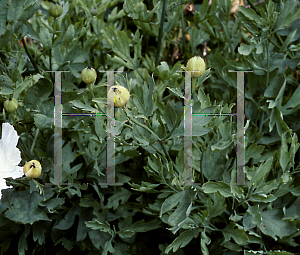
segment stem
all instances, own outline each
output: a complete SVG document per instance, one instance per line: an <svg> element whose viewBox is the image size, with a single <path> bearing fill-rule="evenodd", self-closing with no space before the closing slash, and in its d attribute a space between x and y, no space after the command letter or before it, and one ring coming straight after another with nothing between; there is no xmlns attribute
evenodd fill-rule
<svg viewBox="0 0 300 255"><path fill-rule="evenodd" d="M39 132L39 128L37 128L35 136L30 150L30 152L33 156L33 150L38 136Z"/></svg>
<svg viewBox="0 0 300 255"><path fill-rule="evenodd" d="M247 1L249 4L254 10L258 15L259 13L259 12L257 8L252 1L253 0L247 0Z"/></svg>
<svg viewBox="0 0 300 255"><path fill-rule="evenodd" d="M182 11L181 15L182 35L182 53L185 52L186 46L185 35L185 31L184 16L184 12ZM185 53L184 55L184 63L188 62L187 61L187 58Z"/></svg>
<svg viewBox="0 0 300 255"><path fill-rule="evenodd" d="M259 132L257 133L261 133L262 128L264 119L264 112L262 112L262 115L259 127Z"/></svg>
<svg viewBox="0 0 300 255"><path fill-rule="evenodd" d="M39 73L39 71L38 67L36 63L32 57L32 56L29 51L25 41L23 37L22 40L22 42L25 50L31 62L34 67L36 73Z"/></svg>
<svg viewBox="0 0 300 255"><path fill-rule="evenodd" d="M192 94L195 89L196 82L197 78L192 78ZM191 72L191 74L192 74L192 73Z"/></svg>
<svg viewBox="0 0 300 255"><path fill-rule="evenodd" d="M53 50L49 49L49 66L50 68L48 69L52 71L52 51ZM52 83L56 83L55 82L52 72L50 72L50 77L52 81Z"/></svg>
<svg viewBox="0 0 300 255"><path fill-rule="evenodd" d="M92 88L92 84L88 84L88 87L91 92L93 98L95 98L95 96Z"/></svg>
<svg viewBox="0 0 300 255"><path fill-rule="evenodd" d="M140 126L145 129L152 134L159 140L161 140L153 131L146 126L138 122L132 118L133 117L128 116L126 108L124 111L127 117L134 123L139 126Z"/></svg>
<svg viewBox="0 0 300 255"><path fill-rule="evenodd" d="M52 70L52 49L49 49L49 66L51 72ZM52 37L52 47L54 43L54 38L56 31L56 19L54 19L54 25ZM53 83L55 82L54 79L53 74L54 73L50 72L50 76Z"/></svg>
<svg viewBox="0 0 300 255"><path fill-rule="evenodd" d="M269 39L267 42L267 67L268 69L266 83L266 89L267 89L269 82L270 67L270 63L269 58L270 57L269 54Z"/></svg>
<svg viewBox="0 0 300 255"><path fill-rule="evenodd" d="M159 33L158 40L157 50L155 62L155 67L157 67L159 62L161 48L162 42L163 27L164 23L166 4L166 0L163 0L162 14L161 17Z"/></svg>
<svg viewBox="0 0 300 255"><path fill-rule="evenodd" d="M169 132L166 136L161 139L163 141L167 140L171 135L174 131L177 126L178 125L174 125L173 130L172 128L171 132Z"/></svg>

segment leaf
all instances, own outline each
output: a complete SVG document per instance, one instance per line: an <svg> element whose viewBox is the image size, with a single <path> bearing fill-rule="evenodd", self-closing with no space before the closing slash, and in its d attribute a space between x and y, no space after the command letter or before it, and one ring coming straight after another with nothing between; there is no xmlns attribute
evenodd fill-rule
<svg viewBox="0 0 300 255"><path fill-rule="evenodd" d="M14 85L13 81L11 79L8 75L9 74L4 73L4 74L0 76L0 83L1 87L0 85L1 90L0 91L2 95L9 95L13 93L13 88L12 88Z"/></svg>
<svg viewBox="0 0 300 255"><path fill-rule="evenodd" d="M181 191L172 195L165 200L162 205L161 208L159 217L163 216L161 215L169 211L173 208L179 203L181 204L184 203L187 198L191 197L190 191L188 190L183 190L185 191Z"/></svg>
<svg viewBox="0 0 300 255"><path fill-rule="evenodd" d="M201 250L203 255L209 255L209 252L207 246L208 245L211 243L211 239L207 236L205 232L201 232Z"/></svg>
<svg viewBox="0 0 300 255"><path fill-rule="evenodd" d="M219 181L222 179L222 175L224 171L228 167L230 163L227 159L226 157L230 149L230 147L229 147L224 150L220 150L212 151L211 147L209 146L209 147L204 149L203 154L203 158L200 166L204 175L209 181L214 180Z"/></svg>
<svg viewBox="0 0 300 255"><path fill-rule="evenodd" d="M104 28L103 29L103 35L114 52L118 57L114 56L114 58L110 58L111 60L121 64L121 63L128 68L135 70L139 67L139 61L137 57L137 56L141 56L141 47L135 49L135 52L133 60L130 55L129 43L129 39L124 31L117 31L116 33L112 26Z"/></svg>
<svg viewBox="0 0 300 255"><path fill-rule="evenodd" d="M258 27L262 26L265 24L261 21L261 17L259 17L253 9L244 7L245 6L239 6L239 10L250 20L255 22Z"/></svg>
<svg viewBox="0 0 300 255"><path fill-rule="evenodd" d="M167 126L170 132L176 124L177 117L176 113L174 109L169 102L168 104L167 102L167 106L166 104L165 110L163 114L163 117L166 122Z"/></svg>
<svg viewBox="0 0 300 255"><path fill-rule="evenodd" d="M272 202L276 200L278 198L271 194L270 195L260 194L254 194L250 196L249 201L255 202L266 203Z"/></svg>
<svg viewBox="0 0 300 255"><path fill-rule="evenodd" d="M252 158L257 159L261 157L261 153L262 154L264 150L264 146L260 145L258 145L255 143L251 144L246 150L245 157L245 164L247 164L251 157Z"/></svg>
<svg viewBox="0 0 300 255"><path fill-rule="evenodd" d="M143 218L142 220L138 221L126 228L127 230L135 232L147 232L151 230L158 229L160 226L160 221L156 219L152 221L146 222L145 221Z"/></svg>
<svg viewBox="0 0 300 255"><path fill-rule="evenodd" d="M247 242L248 238L246 234L244 229L237 229L233 228L237 225L236 224L232 222L223 229L222 230L223 236L224 234L225 241L230 241L231 237L237 244L241 245L245 245Z"/></svg>
<svg viewBox="0 0 300 255"><path fill-rule="evenodd" d="M22 39L27 33L28 28L27 27L28 21L40 7L41 0L27 1L26 0L26 4L17 0L9 1L5 0L0 2L0 24L1 22L0 31L0 47L1 49L6 46L9 41L11 41L13 36L19 34Z"/></svg>
<svg viewBox="0 0 300 255"><path fill-rule="evenodd" d="M208 213L208 218L210 219L222 214L226 209L225 198L221 195L218 193L214 193L214 203L213 205L210 197L208 198L206 204L207 204L207 208L209 215Z"/></svg>
<svg viewBox="0 0 300 255"><path fill-rule="evenodd" d="M204 183L202 187L204 192L208 194L218 192L220 192L221 195L225 197L230 197L232 195L230 190L230 186L226 183L222 181L218 181L220 182L208 182Z"/></svg>
<svg viewBox="0 0 300 255"><path fill-rule="evenodd" d="M44 196L40 195L38 192L34 192L30 193L26 191L20 191L18 192L11 193L9 199L11 206L9 210L5 212L5 216L11 220L18 223L27 224L32 224L35 222L42 220L47 221L52 221L48 217L44 210L43 210L37 205L44 200ZM48 189L45 189L45 194L47 198L51 194L53 194L53 191L48 192Z"/></svg>
<svg viewBox="0 0 300 255"><path fill-rule="evenodd" d="M147 74L147 83L144 83L143 90L143 98L146 111L144 115L148 118L151 114L152 115L154 107L154 90L155 82L152 75L152 78L151 76ZM149 88L147 87L149 86ZM148 86L147 85L148 83Z"/></svg>
<svg viewBox="0 0 300 255"><path fill-rule="evenodd" d="M108 198L107 208L113 208L115 211L119 206L119 202L120 200L122 205L123 204L127 202L131 194L129 191L121 187L121 191L113 195Z"/></svg>
<svg viewBox="0 0 300 255"><path fill-rule="evenodd" d="M267 179L267 174L270 172L273 159L273 158L274 157L270 158L265 162L260 165L259 169L256 169L254 174L250 182L253 183L254 187L254 188L259 187L262 182Z"/></svg>
<svg viewBox="0 0 300 255"><path fill-rule="evenodd" d="M198 235L200 231L199 229L191 229L193 230L188 230L182 233L168 246L167 247L164 252L167 253L173 249L173 252L176 252L179 248L183 248L184 247L191 242L193 238L197 238Z"/></svg>
<svg viewBox="0 0 300 255"><path fill-rule="evenodd" d="M283 2L280 8L280 12L276 21L275 26L276 30L280 30L288 27L292 25L295 21L299 19L300 14L300 10L297 7L297 2L293 0L291 1Z"/></svg>
<svg viewBox="0 0 300 255"><path fill-rule="evenodd" d="M294 222L286 221L283 220L283 214L282 209L272 209L274 210L270 210L261 212L262 218L262 222L260 226L260 230L266 235L270 236L276 241L278 240L277 236L280 238L291 235L292 234L298 230L295 225L295 220Z"/></svg>
<svg viewBox="0 0 300 255"><path fill-rule="evenodd" d="M47 100L53 90L53 85L48 79L44 78L39 80L36 84L30 87L27 91L25 97L25 106L32 109L38 109L41 107L45 100Z"/></svg>
<svg viewBox="0 0 300 255"><path fill-rule="evenodd" d="M102 255L107 255L109 251L111 253L115 253L115 250L112 245L113 236L110 240L105 243L104 251L103 249Z"/></svg>
<svg viewBox="0 0 300 255"><path fill-rule="evenodd" d="M52 127L53 122L54 124L54 119L50 117L48 117L42 114L34 114L34 123L38 129L39 128L41 130L46 130Z"/></svg>
<svg viewBox="0 0 300 255"><path fill-rule="evenodd" d="M47 28L43 28L39 34L40 39L44 49L47 50L52 48L52 39L49 32Z"/></svg>
<svg viewBox="0 0 300 255"><path fill-rule="evenodd" d="M183 99L185 99L185 97L182 93L182 92L177 90L177 87L176 89L168 87L167 86L168 89L172 91L172 92L178 96Z"/></svg>
<svg viewBox="0 0 300 255"><path fill-rule="evenodd" d="M103 223L98 220L95 220L91 221L85 221L85 225L90 228L94 230L101 230L101 231L109 233L111 235L113 234L113 230L110 228L110 224L106 221Z"/></svg>
<svg viewBox="0 0 300 255"><path fill-rule="evenodd" d="M90 104L86 104L81 102L78 100L73 100L75 101L70 101L70 104L71 102L74 106L75 107L80 109L86 112L89 112L96 113L98 110L90 106Z"/></svg>

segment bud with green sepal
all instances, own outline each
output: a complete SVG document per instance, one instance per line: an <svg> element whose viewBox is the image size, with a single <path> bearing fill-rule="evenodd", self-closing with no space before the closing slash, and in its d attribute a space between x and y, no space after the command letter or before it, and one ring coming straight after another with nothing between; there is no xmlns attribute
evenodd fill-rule
<svg viewBox="0 0 300 255"><path fill-rule="evenodd" d="M95 69L94 69L91 67L87 67L83 69L81 73L81 77L84 82L88 85L89 85L95 82L97 77L97 73L96 73Z"/></svg>
<svg viewBox="0 0 300 255"><path fill-rule="evenodd" d="M56 3L52 3L50 8L49 9L49 15L55 18L60 17L63 11L63 10L62 6L61 6Z"/></svg>
<svg viewBox="0 0 300 255"><path fill-rule="evenodd" d="M191 71L191 77L194 78L198 78L202 76L204 74L206 67L204 60L198 55L189 60L186 67L187 71Z"/></svg>
<svg viewBox="0 0 300 255"><path fill-rule="evenodd" d="M28 177L34 178L38 178L41 174L41 170L42 168L40 162L36 160L32 160L28 162L27 161L23 168L23 170L24 174Z"/></svg>
<svg viewBox="0 0 300 255"><path fill-rule="evenodd" d="M11 98L7 99L4 103L4 107L7 112L11 113L17 110L18 106L18 101L14 98Z"/></svg>
<svg viewBox="0 0 300 255"><path fill-rule="evenodd" d="M96 16L98 13L98 11L96 7L92 7L90 10L90 12L92 16Z"/></svg>
<svg viewBox="0 0 300 255"><path fill-rule="evenodd" d="M113 105L113 103L116 108L122 107L123 108L128 103L130 98L130 94L128 90L125 87L118 85L111 87L108 92L108 100L109 104Z"/></svg>

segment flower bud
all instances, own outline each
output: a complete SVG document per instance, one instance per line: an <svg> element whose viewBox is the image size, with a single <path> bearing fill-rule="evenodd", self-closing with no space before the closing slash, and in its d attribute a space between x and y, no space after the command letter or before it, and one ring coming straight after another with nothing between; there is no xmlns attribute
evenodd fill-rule
<svg viewBox="0 0 300 255"><path fill-rule="evenodd" d="M195 10L195 7L194 6L190 1L188 5L187 3L184 8L184 13L188 15L193 15Z"/></svg>
<svg viewBox="0 0 300 255"><path fill-rule="evenodd" d="M189 42L190 40L190 35L189 34L185 34L185 38L186 42Z"/></svg>
<svg viewBox="0 0 300 255"><path fill-rule="evenodd" d="M23 168L23 170L24 174L28 177L34 178L38 178L41 174L41 165L39 161L35 160L32 160L28 162L27 161Z"/></svg>
<svg viewBox="0 0 300 255"><path fill-rule="evenodd" d="M81 73L81 77L84 82L88 85L89 85L95 82L97 77L97 73L96 73L95 69L94 69L91 67L87 67L83 69Z"/></svg>
<svg viewBox="0 0 300 255"><path fill-rule="evenodd" d="M55 18L60 17L63 11L63 10L62 6L58 5L57 3L53 3L50 8L49 11L49 15Z"/></svg>
<svg viewBox="0 0 300 255"><path fill-rule="evenodd" d="M15 111L16 111L16 110L18 107L18 101L14 98L10 98L4 102L4 107L6 111L11 113Z"/></svg>
<svg viewBox="0 0 300 255"><path fill-rule="evenodd" d="M194 78L198 78L204 74L206 68L204 60L198 55L189 60L186 67L187 71L191 71L191 77Z"/></svg>
<svg viewBox="0 0 300 255"><path fill-rule="evenodd" d="M90 11L92 16L96 16L98 13L98 11L96 7L93 8L92 7Z"/></svg>
<svg viewBox="0 0 300 255"><path fill-rule="evenodd" d="M111 87L108 92L108 101L110 105L114 104L116 108L120 107L124 107L129 102L130 94L128 90L125 87L118 85Z"/></svg>

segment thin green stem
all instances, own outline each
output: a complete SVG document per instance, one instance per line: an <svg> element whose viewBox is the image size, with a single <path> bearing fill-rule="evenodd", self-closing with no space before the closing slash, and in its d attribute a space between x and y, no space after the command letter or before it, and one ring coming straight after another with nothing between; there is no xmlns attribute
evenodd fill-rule
<svg viewBox="0 0 300 255"><path fill-rule="evenodd" d="M52 51L53 50L49 49L49 68L50 66L49 70L52 71ZM50 72L50 77L52 81L53 84L55 82L52 72Z"/></svg>
<svg viewBox="0 0 300 255"><path fill-rule="evenodd" d="M186 46L185 35L185 31L184 16L184 12L181 12L181 18L182 34L182 52L185 52ZM188 62L187 61L187 57L185 53L184 55L184 63Z"/></svg>
<svg viewBox="0 0 300 255"><path fill-rule="evenodd" d="M161 48L162 42L163 29L165 16L166 6L166 2L168 1L164 0L163 1L162 13L161 17L159 33L158 40L157 50L155 62L155 66L157 67L159 63L160 57Z"/></svg>
<svg viewBox="0 0 300 255"><path fill-rule="evenodd" d="M36 133L31 147L30 152L33 156L33 150L38 136L39 132L39 128L37 128L36 131Z"/></svg>
<svg viewBox="0 0 300 255"><path fill-rule="evenodd" d="M264 119L264 112L262 112L262 115L259 127L259 132L257 133L261 133L262 128Z"/></svg>
<svg viewBox="0 0 300 255"><path fill-rule="evenodd" d="M125 123L122 125L129 128L132 130L133 130L133 127Z"/></svg>
<svg viewBox="0 0 300 255"><path fill-rule="evenodd" d="M257 8L252 1L253 0L247 0L247 1L252 8L254 9L257 14L259 14L259 12Z"/></svg>
<svg viewBox="0 0 300 255"><path fill-rule="evenodd" d="M166 12L168 12L175 8L184 4L184 3L181 2L180 4L176 4L168 9Z"/></svg>
<svg viewBox="0 0 300 255"><path fill-rule="evenodd" d="M166 136L161 139L162 141L166 141L171 135L174 131L177 126L178 125L174 125L173 130L172 128L171 132L169 132Z"/></svg>
<svg viewBox="0 0 300 255"><path fill-rule="evenodd" d="M266 84L266 88L268 87L269 83L270 68L270 61L269 57L270 59L269 50L269 39L267 42L267 69L268 67L267 75Z"/></svg>
<svg viewBox="0 0 300 255"><path fill-rule="evenodd" d="M39 70L37 65L29 51L25 41L23 37L22 40L23 46L26 52L26 53L28 56L31 62L34 67L36 73L39 73Z"/></svg>
<svg viewBox="0 0 300 255"><path fill-rule="evenodd" d="M91 92L93 98L95 98L95 96L92 88L92 84L88 84L88 87Z"/></svg>
<svg viewBox="0 0 300 255"><path fill-rule="evenodd" d="M50 47L49 52L49 65L50 71L53 71L52 70L52 50ZM52 47L54 43L54 39L56 31L56 19L54 19L53 31L52 36ZM55 82L54 80L54 76L52 72L51 72L50 72L50 76L53 83Z"/></svg>
<svg viewBox="0 0 300 255"><path fill-rule="evenodd" d="M161 139L150 129L146 126L138 122L132 118L133 117L128 116L126 108L124 111L128 118L134 123L139 126L140 126L145 129L152 134L159 140Z"/></svg>
<svg viewBox="0 0 300 255"><path fill-rule="evenodd" d="M197 78L192 78L192 90L191 90L192 92L192 94L195 89ZM191 74L192 74L192 73L191 72Z"/></svg>

